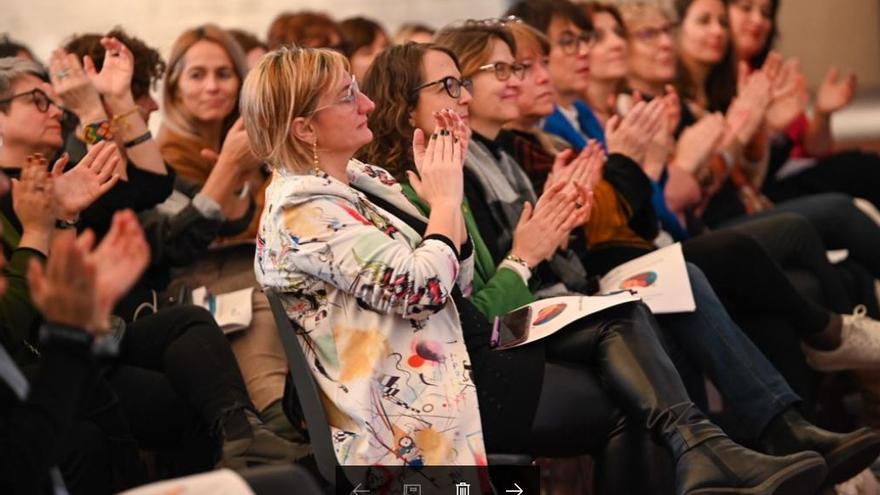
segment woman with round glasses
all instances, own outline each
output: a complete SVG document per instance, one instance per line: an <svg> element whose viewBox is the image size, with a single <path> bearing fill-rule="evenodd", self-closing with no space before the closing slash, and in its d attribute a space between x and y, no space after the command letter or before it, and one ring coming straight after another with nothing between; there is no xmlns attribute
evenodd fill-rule
<svg viewBox="0 0 880 495"><path fill-rule="evenodd" d="M557 95L556 107L553 113L545 119L543 126L550 133L562 136L579 150L586 146L588 136L596 135L601 125L592 111L582 100L590 72L589 61L589 53L595 42L595 36L592 24L579 7L568 1L543 0L536 2L517 2L507 13L518 18L528 18L530 23L537 22L539 30L546 33L551 45L548 61L548 67Z"/></svg>

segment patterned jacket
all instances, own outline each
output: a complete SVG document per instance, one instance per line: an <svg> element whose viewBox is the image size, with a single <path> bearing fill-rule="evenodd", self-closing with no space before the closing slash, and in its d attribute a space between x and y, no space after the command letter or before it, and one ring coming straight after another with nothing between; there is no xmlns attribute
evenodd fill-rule
<svg viewBox="0 0 880 495"><path fill-rule="evenodd" d="M430 236L424 240L405 223L372 203L357 188L409 206L411 215L422 215L402 197L400 186L385 170L352 160L348 166L349 186L323 173L298 174L277 170L268 189L258 237L255 267L260 285L280 291L288 316L302 328L299 339L326 400L337 457L342 465L485 465L486 458L476 392L472 379L471 365L451 292L456 282L466 295L473 276L473 257L462 261L448 239Z"/></svg>

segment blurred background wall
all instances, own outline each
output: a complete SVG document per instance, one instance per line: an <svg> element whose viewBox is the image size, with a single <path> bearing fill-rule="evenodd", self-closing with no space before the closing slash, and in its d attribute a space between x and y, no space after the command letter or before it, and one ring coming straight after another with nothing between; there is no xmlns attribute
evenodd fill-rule
<svg viewBox="0 0 880 495"><path fill-rule="evenodd" d="M175 37L183 30L201 23L214 22L224 27L236 27L248 30L263 38L272 19L281 11L308 8L324 11L339 19L354 15L365 15L380 20L391 33L404 21L419 21L437 27L458 19L497 17L511 1L507 0L109 0L4 0L0 15L0 31L31 46L39 57L45 60L51 50L73 32L102 32L118 24L166 53ZM880 0L782 0L779 19L781 34L778 47L783 54L800 57L812 87L816 85L831 64L856 70L862 85L855 105L835 117L835 129L847 133L880 135ZM667 4L671 0L658 0Z"/></svg>

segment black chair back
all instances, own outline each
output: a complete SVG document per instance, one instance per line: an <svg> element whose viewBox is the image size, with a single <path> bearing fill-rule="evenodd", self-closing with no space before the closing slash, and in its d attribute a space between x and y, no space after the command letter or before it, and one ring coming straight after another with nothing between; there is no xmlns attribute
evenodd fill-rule
<svg viewBox="0 0 880 495"><path fill-rule="evenodd" d="M329 422L318 385L314 378L306 357L296 335L303 330L289 318L277 293L271 289L266 289L265 293L270 305L287 359L292 381L306 422L312 448L320 474L330 485L335 485L335 473L338 463L331 438Z"/></svg>

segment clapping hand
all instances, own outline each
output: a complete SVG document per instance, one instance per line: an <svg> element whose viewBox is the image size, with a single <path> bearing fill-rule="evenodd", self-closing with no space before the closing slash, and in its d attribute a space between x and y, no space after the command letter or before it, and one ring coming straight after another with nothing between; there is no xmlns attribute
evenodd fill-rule
<svg viewBox="0 0 880 495"><path fill-rule="evenodd" d="M115 147L112 143L102 141L92 147L78 164L65 173L64 170L69 158L67 154L63 155L54 165L51 173L55 183L55 195L61 218L68 220L76 219L80 213L105 193L115 186L119 178L119 173L117 169L120 163L120 159Z"/></svg>
<svg viewBox="0 0 880 495"><path fill-rule="evenodd" d="M680 169L693 175L701 168L714 153L718 151L725 133L725 120L723 115L719 113L713 113L704 116L693 125L683 131L676 145L676 150L673 163Z"/></svg>
<svg viewBox="0 0 880 495"><path fill-rule="evenodd" d="M105 119L106 115L102 105L100 94L84 70L77 56L59 48L51 53L49 61L49 76L54 90L64 107L74 113L84 124L88 124Z"/></svg>
<svg viewBox="0 0 880 495"><path fill-rule="evenodd" d="M149 259L149 249L135 215L129 210L115 213L110 231L98 246L94 247L94 234L88 230L75 240L72 231L65 231L55 237L45 268L36 259L32 259L29 267L28 278L34 303L47 320L82 328L97 336L109 332L111 312L116 303L133 285L146 267Z"/></svg>
<svg viewBox="0 0 880 495"><path fill-rule="evenodd" d="M99 40L106 51L102 67L99 72L96 68L94 62L87 54L83 60L83 67L86 74L99 93L104 96L117 110L134 107L134 100L131 91L131 85L134 69L134 57L132 53L122 42L112 37L105 37Z"/></svg>
<svg viewBox="0 0 880 495"><path fill-rule="evenodd" d="M415 130L413 140L413 154L417 173L407 172L409 181L415 192L433 208L440 203L453 204L459 208L463 200L463 164L469 135L463 131L464 126L459 115L450 110L442 110L435 116L436 122L434 132L427 141L421 128Z"/></svg>
<svg viewBox="0 0 880 495"><path fill-rule="evenodd" d="M665 105L661 98L656 98L649 103L641 102L636 103L630 111L623 117L615 115L608 120L605 131L609 153L619 153L627 156L638 163L642 164L651 141L664 124Z"/></svg>
<svg viewBox="0 0 880 495"><path fill-rule="evenodd" d="M52 233L57 215L57 205L55 199L54 186L53 181L47 171L45 158L38 153L27 157L19 179L12 178L12 192L13 210L22 226L23 234L37 233L47 238ZM39 250L45 251L48 245Z"/></svg>
<svg viewBox="0 0 880 495"><path fill-rule="evenodd" d="M843 108L851 102L857 89L857 79L854 73L850 72L843 78L840 77L840 71L835 67L831 67L825 76L819 88L816 96L815 105L816 112L823 115L828 115Z"/></svg>
<svg viewBox="0 0 880 495"><path fill-rule="evenodd" d="M743 147L747 145L759 130L766 114L771 98L771 81L763 71L757 71L747 75L742 75L744 71L740 69L740 91L729 107L726 114L730 128L736 131L731 135L737 140L734 144Z"/></svg>
<svg viewBox="0 0 880 495"><path fill-rule="evenodd" d="M83 329L96 336L104 335L110 327L99 328L94 325L97 306L96 287L96 268L83 243L76 239L72 230L60 234L54 238L45 268L36 258L31 258L28 273L28 280L33 303L47 321Z"/></svg>
<svg viewBox="0 0 880 495"><path fill-rule="evenodd" d="M792 121L805 111L809 97L806 78L801 72L799 60L791 58L780 64L774 57L774 64L767 73L771 81L771 99L766 116L768 127L775 132L781 132L790 125Z"/></svg>

